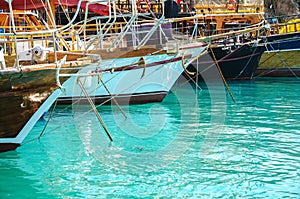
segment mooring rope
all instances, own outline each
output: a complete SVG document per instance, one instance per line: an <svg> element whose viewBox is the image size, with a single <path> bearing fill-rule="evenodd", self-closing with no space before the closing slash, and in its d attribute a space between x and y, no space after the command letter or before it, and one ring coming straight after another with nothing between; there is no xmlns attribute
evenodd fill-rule
<svg viewBox="0 0 300 199"><path fill-rule="evenodd" d="M96 115L98 119L106 133L112 143L113 140L107 128L98 111L97 110L97 109L95 105L92 101L88 94L88 93L84 87L84 86L81 81L79 77L77 80L77 82L81 88L85 95L88 101L92 107L92 109Z"/></svg>
<svg viewBox="0 0 300 199"><path fill-rule="evenodd" d="M101 78L101 83L102 83L105 89L111 97L111 98L114 102L118 108L125 118L126 120L128 118L125 113L123 109L121 107L118 102L111 93L108 88L102 80Z"/></svg>
<svg viewBox="0 0 300 199"><path fill-rule="evenodd" d="M212 54L213 58L215 62L220 75L223 81L224 85L225 85L227 90L231 97L234 103L236 102L234 97L224 77L221 70L217 59L216 58L214 53L211 47L211 45L209 45L210 50Z"/></svg>
<svg viewBox="0 0 300 199"><path fill-rule="evenodd" d="M184 53L182 56L182 66L186 75L187 75L189 79L186 82L192 81L198 89L202 90L203 89L199 86L198 81L198 74L199 76L198 69L198 60L197 63L197 67L196 72L190 72L190 71L187 70L187 67L189 66L185 66L184 59ZM203 52L198 55L190 60L189 62L190 64L198 59L207 53L208 49L206 48ZM195 73L196 73L196 82L191 75L195 76Z"/></svg>

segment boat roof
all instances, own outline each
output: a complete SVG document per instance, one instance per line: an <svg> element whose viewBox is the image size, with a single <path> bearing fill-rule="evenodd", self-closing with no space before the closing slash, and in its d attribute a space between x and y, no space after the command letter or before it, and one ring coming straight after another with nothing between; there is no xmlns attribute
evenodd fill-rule
<svg viewBox="0 0 300 199"><path fill-rule="evenodd" d="M33 0L29 1L19 0L11 0L13 10L39 10L44 9L47 7L47 3L46 3L41 0ZM90 11L98 14L107 16L109 13L109 6L105 3L99 3L99 1L92 1L94 2L89 2L89 5L88 10ZM80 1L78 0L52 0L50 4L53 3L54 6L62 6L73 7L77 7ZM9 3L5 0L0 0L0 10L4 10L8 11L9 9ZM87 2L87 1L80 3L80 8L85 10Z"/></svg>

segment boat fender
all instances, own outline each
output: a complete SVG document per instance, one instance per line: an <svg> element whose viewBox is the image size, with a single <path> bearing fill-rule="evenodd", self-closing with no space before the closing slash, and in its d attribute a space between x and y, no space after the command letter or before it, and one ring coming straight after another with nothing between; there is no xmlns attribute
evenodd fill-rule
<svg viewBox="0 0 300 199"><path fill-rule="evenodd" d="M179 44L174 40L169 40L166 44L165 50L167 51L167 54L174 54L178 53L179 49Z"/></svg>
<svg viewBox="0 0 300 199"><path fill-rule="evenodd" d="M3 53L4 50L2 46L0 46L0 61L1 69L6 69L5 59L4 56L4 51Z"/></svg>
<svg viewBox="0 0 300 199"><path fill-rule="evenodd" d="M226 6L227 10L236 10L237 6L237 4L235 0L229 0L226 2Z"/></svg>
<svg viewBox="0 0 300 199"><path fill-rule="evenodd" d="M144 13L148 11L149 9L150 11L151 5L151 4L149 0L138 0L137 3L137 8L139 12ZM144 2L147 4L147 8L146 9L142 8L142 7L141 3Z"/></svg>
<svg viewBox="0 0 300 199"><path fill-rule="evenodd" d="M41 46L35 46L32 50L32 59L35 61L44 61L46 58L46 50Z"/></svg>

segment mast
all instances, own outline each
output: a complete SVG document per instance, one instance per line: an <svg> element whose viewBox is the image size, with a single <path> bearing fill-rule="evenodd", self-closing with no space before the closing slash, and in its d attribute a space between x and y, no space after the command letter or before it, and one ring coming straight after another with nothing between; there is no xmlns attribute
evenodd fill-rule
<svg viewBox="0 0 300 199"><path fill-rule="evenodd" d="M14 67L17 67L18 69L19 65L18 50L17 40L16 29L14 19L14 15L12 5L12 0L7 0L9 1L5 0L8 2L9 6L10 16L11 20L12 28L14 34L14 38L15 50L16 58L15 62Z"/></svg>
<svg viewBox="0 0 300 199"><path fill-rule="evenodd" d="M52 27L56 27L56 19L55 8L55 4L54 0L47 0L48 5L47 14L47 23L50 25L52 25Z"/></svg>

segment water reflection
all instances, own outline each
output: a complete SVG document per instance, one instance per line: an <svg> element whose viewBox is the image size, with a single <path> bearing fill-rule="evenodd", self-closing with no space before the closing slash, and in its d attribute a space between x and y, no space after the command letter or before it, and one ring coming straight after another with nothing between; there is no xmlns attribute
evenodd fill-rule
<svg viewBox="0 0 300 199"><path fill-rule="evenodd" d="M106 197L110 198L159 197L213 198L217 197L232 198L254 198L258 197L267 198L299 198L300 143L299 108L298 97L300 89L298 81L290 79L256 79L251 82L233 82L229 84L238 103L216 103L213 107L210 100L211 96L208 90L204 90L198 93L198 108L199 117L195 117L195 113L191 108L191 97L187 97L182 102L186 109L184 121L180 118L181 110L173 108L179 103L174 94L169 95L159 107L151 105L140 105L129 108L132 119L136 119L136 125L145 126L150 123L151 115L161 114L165 116L164 125L158 132L150 131L151 137L133 137L137 134L125 134L120 128L113 126L114 118L111 114L111 107L99 109L101 114L112 134L115 140L112 147L132 154L131 158L125 159L110 151L102 156L110 159L105 161L90 152L94 149L93 137L100 137L98 144L103 144L107 139L94 115L90 114L84 116L85 120L74 122L74 116L70 110L56 109L53 117L40 141L34 140L20 147L17 151L0 154L0 190L3 197L17 196L13 198L32 196L48 198L101 198ZM146 154L163 148L177 135L180 124L187 134L179 143L187 147L186 151L178 158L168 162L165 166L155 170L148 169L137 173L131 171L148 162L140 162L141 158L135 158L133 155ZM199 151L207 139L207 132L218 131L217 139L204 156L199 156ZM211 119L213 114L217 114L226 107L226 115L222 128L212 128ZM34 128L28 139L37 138L47 121L40 121ZM130 168L119 164L133 163ZM82 126L81 130L78 135L78 126ZM166 161L169 156L162 156ZM105 144L104 149L111 147Z"/></svg>

